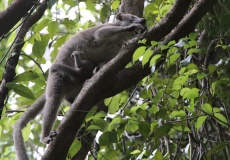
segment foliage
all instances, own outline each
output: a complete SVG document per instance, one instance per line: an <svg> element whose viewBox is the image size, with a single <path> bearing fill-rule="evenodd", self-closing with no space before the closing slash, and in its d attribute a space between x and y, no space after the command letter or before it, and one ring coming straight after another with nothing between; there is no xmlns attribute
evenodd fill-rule
<svg viewBox="0 0 230 160"><path fill-rule="evenodd" d="M160 42L152 41L150 45L142 41L143 45L136 50L133 55L133 63L141 61L143 67L147 65L151 68L152 73L137 84L136 87L104 100L110 114L103 112L96 112L95 107L89 112L84 125L87 131L96 136L96 145L92 146L88 159L134 159L205 159L230 159L229 132L230 121L229 96L229 62L230 37L229 32L230 2L226 1L216 5L212 11L201 21L194 32L183 38L179 42L171 41L167 44ZM18 110L33 103L44 91L47 74L47 69L56 56L59 47L74 33L104 22L108 22L110 15L114 15L118 12L119 0L84 0L78 1L68 0L66 1L50 1L50 8L42 18L31 30L26 39L17 69L17 75L12 83L8 83L7 87L11 90L4 112L4 116L0 123L0 159L5 160L15 158L12 136L12 126L21 114ZM39 116L23 130L24 137L29 155L32 159L36 159L43 152L45 147L40 144L39 137L41 130L41 120ZM161 20L173 5L174 0L155 0L149 1L144 10L144 16L147 20L148 27L152 26ZM2 75L7 56L10 56L8 51L16 35L16 31L12 30L0 43L0 52L1 62L0 75ZM74 141L69 151L67 159L71 159L81 147L80 138ZM58 120L55 126L59 124L60 120L68 109L68 104L64 104ZM3 11L12 0L0 1L0 7ZM32 141L36 146L30 145ZM87 14L92 15L88 19Z"/></svg>

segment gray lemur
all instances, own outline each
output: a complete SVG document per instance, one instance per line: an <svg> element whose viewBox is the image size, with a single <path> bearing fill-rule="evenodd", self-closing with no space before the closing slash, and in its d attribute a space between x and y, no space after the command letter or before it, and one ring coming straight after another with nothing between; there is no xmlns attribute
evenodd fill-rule
<svg viewBox="0 0 230 160"><path fill-rule="evenodd" d="M61 48L54 62L49 70L49 74L45 93L35 101L19 119L14 126L14 143L18 160L28 160L21 130L25 127L28 122L35 117L41 110L43 115L42 126L41 142L48 144L52 140L56 133L51 131L57 115L59 107L63 99L67 100L68 102L72 103L79 93L83 86L85 80L91 77L95 68L99 69L116 55L124 44L133 38L137 36L139 32L143 32L145 29L145 19L129 14L119 13L116 17L116 21L113 23L104 24L93 27L80 32L68 40L66 42Z"/></svg>

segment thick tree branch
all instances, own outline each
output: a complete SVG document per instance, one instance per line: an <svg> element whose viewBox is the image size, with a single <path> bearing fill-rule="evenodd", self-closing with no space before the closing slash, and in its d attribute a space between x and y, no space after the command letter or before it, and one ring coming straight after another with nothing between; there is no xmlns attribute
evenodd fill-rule
<svg viewBox="0 0 230 160"><path fill-rule="evenodd" d="M137 17L141 17L143 16L144 2L146 0L122 0L121 5L121 7L120 11L124 13L129 13L135 15L139 16Z"/></svg>
<svg viewBox="0 0 230 160"><path fill-rule="evenodd" d="M0 13L0 25L1 23L0 37L7 33L22 17L26 15L27 12L31 9L34 4L33 0L14 0L11 5L5 10L1 12Z"/></svg>
<svg viewBox="0 0 230 160"><path fill-rule="evenodd" d="M122 69L131 59L132 55L135 50L139 45L137 40L136 40L125 48L120 54L111 61L105 65L102 69L89 80L83 88L81 92L72 105L71 109L69 111L62 121L57 131L58 134L54 141L50 144L45 153L42 159L64 159L72 142L73 141L78 130L80 128L85 116L86 116L86 112L81 113L79 116L77 112L78 109L82 110L89 111L93 105L106 97L111 96L109 93L114 88L114 84L116 84L118 71ZM175 14L175 22L163 23L163 26L165 29L164 24L170 28L174 28L179 22L183 17L183 16L188 9L191 0L186 0L187 5L185 5L185 0L177 0L177 1L170 13L165 17L171 17L171 20L174 20L173 16L170 16ZM168 34L171 30L166 33L161 32L161 27L155 27L155 29L151 29L147 34L146 37L153 37L148 34L154 33L161 34L161 38ZM179 7L183 4L185 8L183 10ZM148 71L144 74L148 75ZM175 9L176 6L179 9ZM182 17L179 20L178 17ZM156 29L159 32L155 32ZM125 80L126 78L122 79Z"/></svg>
<svg viewBox="0 0 230 160"><path fill-rule="evenodd" d="M173 40L180 40L178 39L184 37L194 30L197 24L202 18L213 6L216 2L216 0L199 0L201 1L197 2L189 14L186 15L177 26L166 38L163 43L166 44L170 41ZM111 96L117 93L130 87L135 84L146 76L150 73L150 68L148 67L143 68L141 64L139 63L128 69L125 69L119 72L118 78L115 84L115 87L111 91L109 95ZM157 36L160 34L158 34L153 40L160 40L162 36ZM162 62L159 62L158 66L162 65L165 61L160 61ZM151 30L150 29L149 33L155 32L154 26L151 32ZM152 40L147 36L151 35L149 34L146 36L148 40ZM158 39L154 39L157 37L158 37ZM177 5L180 6L180 4ZM127 53L122 53L125 54Z"/></svg>
<svg viewBox="0 0 230 160"><path fill-rule="evenodd" d="M12 81L15 76L15 69L18 62L19 57L21 52L21 48L23 47L24 42L24 38L26 34L30 27L38 21L43 15L47 7L47 0L44 0L39 7L35 13L27 18L22 25L19 31L15 40L13 49L12 53L13 53L7 61L5 67L5 69L0 87L0 117L1 119L2 110L4 106L4 101L8 93L8 90L6 86L7 83L12 82Z"/></svg>
<svg viewBox="0 0 230 160"><path fill-rule="evenodd" d="M90 150L91 150L95 139L95 135L92 135L89 131L88 134L84 134L87 132L85 129L87 128L84 128L82 132L79 133L79 131L77 137L81 137L78 139L80 139L82 144L81 148L78 152L72 159L74 160L78 160L85 159L85 158ZM139 17L143 17L144 1L146 0L122 0L120 8L120 12L127 13L129 13L135 15ZM97 103L98 109L98 111L104 111L106 114L108 111L108 107L104 105L104 103L102 100L98 105ZM84 133L82 134L80 133Z"/></svg>

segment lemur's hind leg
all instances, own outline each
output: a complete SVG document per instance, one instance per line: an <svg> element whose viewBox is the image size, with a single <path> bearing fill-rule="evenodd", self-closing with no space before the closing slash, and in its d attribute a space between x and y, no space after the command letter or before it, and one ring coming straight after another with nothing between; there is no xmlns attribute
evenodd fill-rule
<svg viewBox="0 0 230 160"><path fill-rule="evenodd" d="M69 96L69 95L73 95L70 98L73 99L77 96L81 89L82 88L85 77L80 74L79 71L64 65L58 64L53 64L50 69L49 71L49 75L47 83L46 94L46 102L43 111L43 122L42 129L41 142L46 143L46 144L50 143L57 134L55 131L50 132L52 129L58 113L59 107L61 103L64 98L69 98Z"/></svg>

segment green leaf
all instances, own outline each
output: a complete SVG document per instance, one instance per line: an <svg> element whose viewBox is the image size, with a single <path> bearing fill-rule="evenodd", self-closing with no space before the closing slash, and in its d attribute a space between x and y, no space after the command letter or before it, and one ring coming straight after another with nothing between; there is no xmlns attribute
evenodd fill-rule
<svg viewBox="0 0 230 160"><path fill-rule="evenodd" d="M115 132L107 131L108 132L104 132L99 138L99 144L102 146L107 146L112 144L113 143L117 143L118 139L117 138L117 134Z"/></svg>
<svg viewBox="0 0 230 160"><path fill-rule="evenodd" d="M31 132L31 126L29 122L24 129L23 127L22 133L24 141L24 142L28 140L29 138L29 136Z"/></svg>
<svg viewBox="0 0 230 160"><path fill-rule="evenodd" d="M199 89L195 88L190 89L188 88L183 88L180 93L181 97L182 95L184 100L185 99L187 98L188 99L193 99L198 97L199 95Z"/></svg>
<svg viewBox="0 0 230 160"><path fill-rule="evenodd" d="M189 38L192 40L195 40L197 38L198 34L195 32L193 32L189 34Z"/></svg>
<svg viewBox="0 0 230 160"><path fill-rule="evenodd" d="M194 53L199 53L200 51L200 49L194 48L190 49L189 49L187 53L189 55L193 54Z"/></svg>
<svg viewBox="0 0 230 160"><path fill-rule="evenodd" d="M150 49L152 48L148 48L145 52L143 56L142 62L142 66L144 66L148 61L149 63L149 60L153 53L153 50Z"/></svg>
<svg viewBox="0 0 230 160"><path fill-rule="evenodd" d="M176 53L171 56L169 58L168 64L173 64L180 56L180 54L178 53Z"/></svg>
<svg viewBox="0 0 230 160"><path fill-rule="evenodd" d="M11 83L7 83L7 88L11 89L16 93L24 97L31 99L35 99L34 95L30 89L20 84L15 84L17 83L9 82Z"/></svg>
<svg viewBox="0 0 230 160"><path fill-rule="evenodd" d="M122 97L124 97L120 94L117 95L113 97L112 98L110 102L108 108L109 106L108 111L111 115L112 114L116 112L117 112L118 108L119 109L122 104Z"/></svg>
<svg viewBox="0 0 230 160"><path fill-rule="evenodd" d="M213 111L211 105L207 103L205 103L202 108L203 108L204 111L209 114L213 114Z"/></svg>
<svg viewBox="0 0 230 160"><path fill-rule="evenodd" d="M162 45L160 46L161 50L162 51L169 48L167 45Z"/></svg>
<svg viewBox="0 0 230 160"><path fill-rule="evenodd" d="M214 107L213 109L213 113L221 112L222 110L219 108Z"/></svg>
<svg viewBox="0 0 230 160"><path fill-rule="evenodd" d="M75 139L71 145L68 152L68 156L67 156L66 160L71 159L74 157L81 148L82 146L81 142L76 139Z"/></svg>
<svg viewBox="0 0 230 160"><path fill-rule="evenodd" d="M96 8L96 4L93 3L92 0L88 0L85 2L88 10L95 12L97 12Z"/></svg>
<svg viewBox="0 0 230 160"><path fill-rule="evenodd" d="M228 126L226 125L228 122L224 115L223 115L220 113L216 113L215 112L214 117L216 117L217 121L223 126L227 126L226 127Z"/></svg>
<svg viewBox="0 0 230 160"><path fill-rule="evenodd" d="M132 133L138 130L139 126L137 121L131 120L129 120L125 127L125 128L128 132L132 132Z"/></svg>
<svg viewBox="0 0 230 160"><path fill-rule="evenodd" d="M227 144L226 142L222 142L212 148L209 152L208 150L207 156L211 156L211 154L216 153L221 150L225 148Z"/></svg>
<svg viewBox="0 0 230 160"><path fill-rule="evenodd" d="M36 39L32 48L32 51L35 57L36 56L38 58L42 58L45 52L46 45L42 42L44 41L36 41Z"/></svg>
<svg viewBox="0 0 230 160"><path fill-rule="evenodd" d="M155 150L154 150L153 154L154 160L163 160L163 156L161 152L159 152L161 151L157 149Z"/></svg>
<svg viewBox="0 0 230 160"><path fill-rule="evenodd" d="M144 53L146 49L146 46L142 46L138 48L137 48L133 55L133 62L137 61Z"/></svg>
<svg viewBox="0 0 230 160"><path fill-rule="evenodd" d="M189 46L189 47L193 47L198 45L198 42L196 40L192 40L188 42ZM198 50L199 53L200 52L199 49L194 49L197 50ZM196 53L197 53L198 52L196 52Z"/></svg>
<svg viewBox="0 0 230 160"><path fill-rule="evenodd" d="M174 82L173 81L173 85L172 89L175 90L179 90L183 87L181 86L185 84L184 83L188 80L188 76L181 76L177 78L176 78Z"/></svg>
<svg viewBox="0 0 230 160"><path fill-rule="evenodd" d="M153 114L155 114L159 111L159 107L157 105L153 104L151 107L151 108L148 109L149 112Z"/></svg>
<svg viewBox="0 0 230 160"><path fill-rule="evenodd" d="M111 5L112 9L115 10L119 7L120 3L120 1L118 0L117 0L113 1L113 3Z"/></svg>
<svg viewBox="0 0 230 160"><path fill-rule="evenodd" d="M57 21L51 21L50 23L49 21L48 27L49 37L52 38L53 38L53 37L56 33L58 31L58 27L59 25Z"/></svg>
<svg viewBox="0 0 230 160"><path fill-rule="evenodd" d="M30 81L39 77L37 73L32 71L28 71L24 72L16 76L13 81L13 82L17 83L15 82L29 81Z"/></svg>
<svg viewBox="0 0 230 160"><path fill-rule="evenodd" d="M109 130L117 129L120 125L121 121L122 120L120 116L117 116L113 118L108 127Z"/></svg>
<svg viewBox="0 0 230 160"><path fill-rule="evenodd" d="M150 130L151 126L150 123L144 122L140 122L139 125L139 130L143 137L145 138L149 138Z"/></svg>
<svg viewBox="0 0 230 160"><path fill-rule="evenodd" d="M91 125L87 127L87 130L91 131L89 130L95 130L97 131L101 130L101 127L96 125Z"/></svg>
<svg viewBox="0 0 230 160"><path fill-rule="evenodd" d="M93 118L93 124L100 127L100 129L102 132L107 131L109 123L110 122L103 120L105 119L99 118Z"/></svg>
<svg viewBox="0 0 230 160"><path fill-rule="evenodd" d="M175 44L176 42L177 41L174 40L170 41L167 45L167 46L171 46Z"/></svg>
<svg viewBox="0 0 230 160"><path fill-rule="evenodd" d="M155 141L157 141L162 137L168 134L171 129L173 126L172 124L164 124L158 128L155 133L154 137Z"/></svg>
<svg viewBox="0 0 230 160"><path fill-rule="evenodd" d="M197 75L197 79L200 80L206 77L208 75L204 73L201 73Z"/></svg>
<svg viewBox="0 0 230 160"><path fill-rule="evenodd" d="M142 152L139 150L135 150L131 152L129 153L134 155L135 154L140 154Z"/></svg>
<svg viewBox="0 0 230 160"><path fill-rule="evenodd" d="M168 5L163 5L160 9L160 15L163 16L172 8L172 5L170 4Z"/></svg>
<svg viewBox="0 0 230 160"><path fill-rule="evenodd" d="M110 13L110 9L107 5L103 5L103 6L100 12L100 20L103 22L108 18Z"/></svg>
<svg viewBox="0 0 230 160"><path fill-rule="evenodd" d="M216 71L216 70L218 67L211 64L208 66L209 73L211 74Z"/></svg>
<svg viewBox="0 0 230 160"><path fill-rule="evenodd" d="M35 33L36 32L39 32L40 31L46 27L50 20L47 18L44 19L37 24L34 28Z"/></svg>
<svg viewBox="0 0 230 160"><path fill-rule="evenodd" d="M97 112L97 108L95 105L94 108L93 106L87 114L85 118L86 123L87 122L90 121L93 117L93 115Z"/></svg>
<svg viewBox="0 0 230 160"><path fill-rule="evenodd" d="M153 47L159 44L159 42L155 41L151 41L151 43L152 47Z"/></svg>
<svg viewBox="0 0 230 160"><path fill-rule="evenodd" d="M159 90L154 97L152 101L153 101L153 104L158 104L158 103L163 96L164 92L163 90Z"/></svg>
<svg viewBox="0 0 230 160"><path fill-rule="evenodd" d="M182 117L186 116L186 115L185 111L181 110L177 111L173 111L170 116L172 117L170 118L178 117Z"/></svg>
<svg viewBox="0 0 230 160"><path fill-rule="evenodd" d="M151 59L149 67L150 65L150 67L156 64L156 61L160 58L161 58L162 55L160 54L156 54L158 55L154 55Z"/></svg>
<svg viewBox="0 0 230 160"><path fill-rule="evenodd" d="M2 125L0 125L0 138L2 135L3 128Z"/></svg>
<svg viewBox="0 0 230 160"><path fill-rule="evenodd" d="M111 103L113 97L109 97L111 98L107 98L104 100L104 104L107 106Z"/></svg>
<svg viewBox="0 0 230 160"><path fill-rule="evenodd" d="M209 116L200 116L199 118L198 116L196 123L195 122L195 127L198 131L199 130L201 126L202 126L204 122L207 118Z"/></svg>

